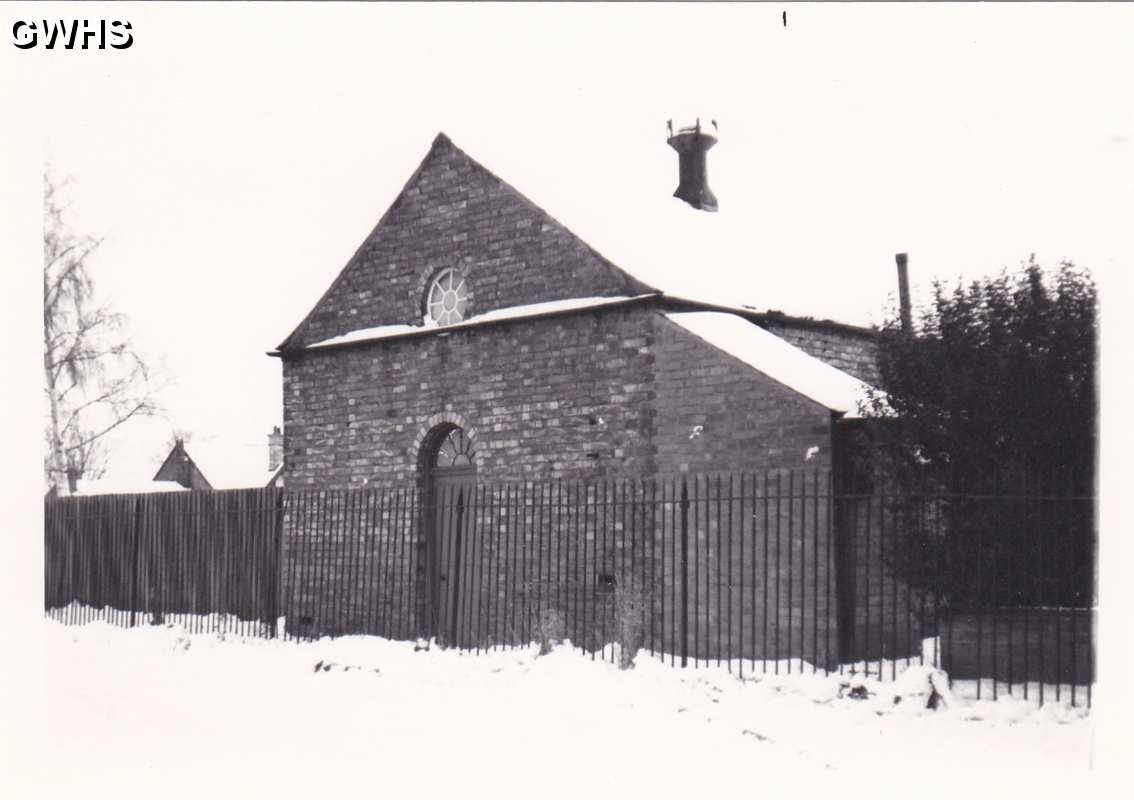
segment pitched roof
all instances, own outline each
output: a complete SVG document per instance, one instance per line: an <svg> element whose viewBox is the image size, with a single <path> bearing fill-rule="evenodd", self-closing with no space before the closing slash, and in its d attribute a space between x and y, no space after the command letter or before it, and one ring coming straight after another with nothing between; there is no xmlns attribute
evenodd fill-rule
<svg viewBox="0 0 1134 800"><path fill-rule="evenodd" d="M175 442L151 480L174 481L187 488L195 490L212 488L211 484L201 471L193 458L185 452L183 440L179 438Z"/></svg>
<svg viewBox="0 0 1134 800"><path fill-rule="evenodd" d="M666 317L684 329L780 383L831 410L852 418L861 416L871 390L868 384L812 356L781 338L737 315L723 312L696 311L667 313Z"/></svg>

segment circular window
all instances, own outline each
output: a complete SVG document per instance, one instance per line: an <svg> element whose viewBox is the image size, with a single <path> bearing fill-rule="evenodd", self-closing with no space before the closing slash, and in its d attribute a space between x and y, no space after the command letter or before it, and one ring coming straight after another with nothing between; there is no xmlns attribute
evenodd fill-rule
<svg viewBox="0 0 1134 800"><path fill-rule="evenodd" d="M462 321L465 317L468 298L468 286L463 276L456 269L446 269L435 279L429 291L426 303L426 321L438 325L447 325Z"/></svg>

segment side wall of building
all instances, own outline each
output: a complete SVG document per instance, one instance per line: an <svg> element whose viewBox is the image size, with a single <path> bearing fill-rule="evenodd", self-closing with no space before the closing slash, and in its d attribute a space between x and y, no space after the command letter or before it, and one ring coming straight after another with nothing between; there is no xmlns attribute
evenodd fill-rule
<svg viewBox="0 0 1134 800"><path fill-rule="evenodd" d="M831 413L825 408L718 349L660 315L656 320L657 357L656 374L657 409L656 438L660 473L784 469L827 469L831 463Z"/></svg>
<svg viewBox="0 0 1134 800"><path fill-rule="evenodd" d="M817 665L833 664L837 651L837 594L830 521L830 469L832 462L832 412L721 351L663 317L657 317L656 416L657 465L660 473L726 472L728 477L691 483L686 581L707 637L695 643L695 652L704 657L737 656L767 660L800 659Z"/></svg>

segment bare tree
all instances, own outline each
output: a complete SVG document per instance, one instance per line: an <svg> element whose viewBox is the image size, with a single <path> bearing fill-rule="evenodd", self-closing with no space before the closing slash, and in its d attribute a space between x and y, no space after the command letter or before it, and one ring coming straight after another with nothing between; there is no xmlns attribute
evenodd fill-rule
<svg viewBox="0 0 1134 800"><path fill-rule="evenodd" d="M47 406L45 477L60 495L70 494L78 477L98 477L104 469L108 451L107 436L132 418L153 415L157 410L149 367L132 346L125 328L126 318L96 300L87 261L102 241L73 231L66 221L60 181L48 169L44 179L44 266L43 285L45 390Z"/></svg>

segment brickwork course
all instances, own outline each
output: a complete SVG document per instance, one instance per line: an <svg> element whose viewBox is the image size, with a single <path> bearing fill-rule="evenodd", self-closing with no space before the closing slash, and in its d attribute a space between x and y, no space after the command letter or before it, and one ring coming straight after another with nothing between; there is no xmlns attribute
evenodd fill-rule
<svg viewBox="0 0 1134 800"><path fill-rule="evenodd" d="M284 482L291 489L425 487L426 444L439 425L460 427L472 442L478 482L656 478L712 472L831 471L839 415L669 321L663 312L696 308L688 299L670 298L612 264L540 208L469 157L441 133L395 201L312 310L275 353L283 360ZM868 382L876 378L873 332L851 326L753 311L740 314L818 359ZM622 303L454 328L422 328L428 291L436 275L456 269L470 287L467 315L574 298L634 298ZM406 335L313 349L309 345L368 328L395 325L422 327ZM834 626L835 612L826 601L801 596L793 600ZM420 549L427 550L428 526L422 526ZM433 569L423 557L417 569ZM830 542L814 544L823 553Z"/></svg>

